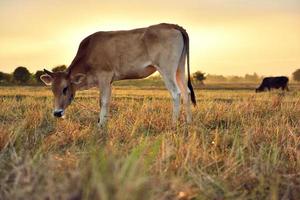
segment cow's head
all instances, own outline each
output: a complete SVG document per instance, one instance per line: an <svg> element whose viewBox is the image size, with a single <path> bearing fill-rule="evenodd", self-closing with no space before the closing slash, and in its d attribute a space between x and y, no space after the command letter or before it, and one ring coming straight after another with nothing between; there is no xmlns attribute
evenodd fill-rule
<svg viewBox="0 0 300 200"><path fill-rule="evenodd" d="M74 99L77 86L81 84L81 83L85 77L85 75L81 73L79 73L74 76L69 75L68 73L64 71L60 72L51 72L45 69L44 70L45 74L41 75L40 79L47 85L51 85L53 94L54 94L54 113L53 113L55 117L62 117L64 114L64 112L67 107L72 101Z"/></svg>

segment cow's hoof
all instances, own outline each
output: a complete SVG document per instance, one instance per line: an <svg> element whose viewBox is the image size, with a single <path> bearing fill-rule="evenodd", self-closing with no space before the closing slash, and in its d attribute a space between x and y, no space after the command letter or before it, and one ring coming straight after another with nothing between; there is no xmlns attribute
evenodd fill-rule
<svg viewBox="0 0 300 200"><path fill-rule="evenodd" d="M99 121L97 124L98 128L103 128L103 123L102 125Z"/></svg>
<svg viewBox="0 0 300 200"><path fill-rule="evenodd" d="M103 123L99 122L97 124L98 128L103 129L107 129L107 123Z"/></svg>

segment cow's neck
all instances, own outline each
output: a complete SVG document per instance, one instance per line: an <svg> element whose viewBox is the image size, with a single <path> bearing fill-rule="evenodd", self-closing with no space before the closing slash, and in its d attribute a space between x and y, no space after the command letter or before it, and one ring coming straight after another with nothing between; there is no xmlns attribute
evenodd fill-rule
<svg viewBox="0 0 300 200"><path fill-rule="evenodd" d="M67 69L68 71L70 79L71 77L75 77L77 73L85 74L86 76L85 80L80 84L75 86L76 90L83 90L88 89L92 87L93 87L88 80L89 80L89 75L88 71L83 65L79 65L73 66L72 65Z"/></svg>

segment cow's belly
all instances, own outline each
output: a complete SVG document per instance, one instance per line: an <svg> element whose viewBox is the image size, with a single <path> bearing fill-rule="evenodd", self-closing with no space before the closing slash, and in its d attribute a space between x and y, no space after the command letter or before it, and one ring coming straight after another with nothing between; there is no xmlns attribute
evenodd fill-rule
<svg viewBox="0 0 300 200"><path fill-rule="evenodd" d="M149 76L155 72L156 72L156 68L155 67L151 65L146 65L148 66L137 67L133 67L124 71L118 72L115 73L114 80L118 80L135 79L140 79L145 78Z"/></svg>

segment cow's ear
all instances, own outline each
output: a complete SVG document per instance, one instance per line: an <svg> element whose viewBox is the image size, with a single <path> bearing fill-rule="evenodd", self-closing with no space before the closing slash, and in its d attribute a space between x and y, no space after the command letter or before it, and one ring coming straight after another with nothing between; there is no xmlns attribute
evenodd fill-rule
<svg viewBox="0 0 300 200"><path fill-rule="evenodd" d="M78 84L82 83L85 78L86 78L86 75L82 73L77 73L76 75L72 76L71 77L71 83L78 85Z"/></svg>
<svg viewBox="0 0 300 200"><path fill-rule="evenodd" d="M46 74L44 74L40 76L40 79L47 85L51 85L53 81L53 79L50 75Z"/></svg>

